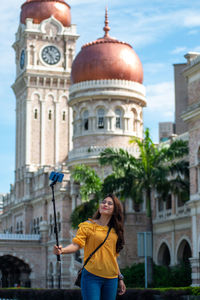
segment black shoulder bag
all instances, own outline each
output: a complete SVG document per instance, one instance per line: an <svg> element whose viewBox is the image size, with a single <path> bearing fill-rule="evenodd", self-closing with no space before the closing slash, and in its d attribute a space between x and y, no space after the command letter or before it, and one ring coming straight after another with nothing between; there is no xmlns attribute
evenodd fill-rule
<svg viewBox="0 0 200 300"><path fill-rule="evenodd" d="M86 260L83 266L78 272L78 273L77 277L75 281L75 285L79 287L81 286L81 279L82 271L83 269L90 259L94 254L106 241L108 237L111 230L111 227L109 227L106 237L102 243L92 252Z"/></svg>

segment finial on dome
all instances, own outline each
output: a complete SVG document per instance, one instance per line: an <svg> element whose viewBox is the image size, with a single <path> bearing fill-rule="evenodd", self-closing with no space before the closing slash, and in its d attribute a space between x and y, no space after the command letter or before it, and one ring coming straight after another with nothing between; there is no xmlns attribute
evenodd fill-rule
<svg viewBox="0 0 200 300"><path fill-rule="evenodd" d="M104 37L108 37L109 36L108 32L110 31L110 27L107 25L109 24L108 17L108 9L106 6L105 13L105 27L102 29L106 32L105 33Z"/></svg>

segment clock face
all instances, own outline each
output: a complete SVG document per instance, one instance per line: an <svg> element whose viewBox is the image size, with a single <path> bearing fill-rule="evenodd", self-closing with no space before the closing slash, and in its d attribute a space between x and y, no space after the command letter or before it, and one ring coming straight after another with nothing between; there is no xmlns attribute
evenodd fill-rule
<svg viewBox="0 0 200 300"><path fill-rule="evenodd" d="M23 69L24 68L25 60L25 50L22 50L20 58L20 68Z"/></svg>
<svg viewBox="0 0 200 300"><path fill-rule="evenodd" d="M54 46L46 46L42 51L42 58L46 64L52 65L56 64L60 61L61 55L59 50Z"/></svg>

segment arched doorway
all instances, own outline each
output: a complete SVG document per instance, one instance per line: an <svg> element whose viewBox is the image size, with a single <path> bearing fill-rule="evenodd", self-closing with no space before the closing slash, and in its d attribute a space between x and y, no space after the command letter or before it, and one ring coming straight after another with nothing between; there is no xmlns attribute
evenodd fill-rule
<svg viewBox="0 0 200 300"><path fill-rule="evenodd" d="M9 255L5 255L0 257L0 264L1 282L1 286L4 287L13 287L19 285L17 286L30 287L31 283L29 277L31 270L29 266L22 260L16 257Z"/></svg>
<svg viewBox="0 0 200 300"><path fill-rule="evenodd" d="M177 253L177 261L180 263L184 262L185 263L189 263L189 259L192 255L191 249L189 244L185 239L180 243Z"/></svg>
<svg viewBox="0 0 200 300"><path fill-rule="evenodd" d="M160 247L158 254L158 264L160 265L169 266L171 261L169 249L167 245L165 244L167 243L163 243Z"/></svg>

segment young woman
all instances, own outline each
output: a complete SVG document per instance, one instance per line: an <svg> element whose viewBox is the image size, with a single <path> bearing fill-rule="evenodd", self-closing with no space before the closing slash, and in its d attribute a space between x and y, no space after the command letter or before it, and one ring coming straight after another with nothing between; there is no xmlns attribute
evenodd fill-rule
<svg viewBox="0 0 200 300"><path fill-rule="evenodd" d="M104 244L96 251L82 271L81 284L81 291L83 300L116 300L117 288L119 288L118 295L122 295L126 292L126 287L124 283L122 273L121 275L117 261L117 256L122 249L124 244L123 215L121 204L117 197L112 194L108 194L100 204L98 209L92 219L79 224L79 228L76 235L71 244L64 248L61 246L54 246L54 253L55 255L74 253L80 248L84 247L84 262L88 257L105 239L109 228L111 227L111 229L108 237Z"/></svg>

